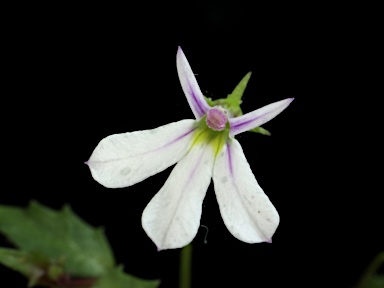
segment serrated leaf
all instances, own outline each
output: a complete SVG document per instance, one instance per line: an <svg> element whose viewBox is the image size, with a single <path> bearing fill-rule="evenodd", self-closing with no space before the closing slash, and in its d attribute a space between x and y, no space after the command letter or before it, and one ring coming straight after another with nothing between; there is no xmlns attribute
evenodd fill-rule
<svg viewBox="0 0 384 288"><path fill-rule="evenodd" d="M22 208L0 205L0 232L4 234L15 246L26 252L37 253L54 261L62 261L67 273L72 276L85 277L96 277L103 274L114 266L114 260L113 255L103 231L94 228L78 217L69 207L65 207L60 211L55 211L32 201L27 208Z"/></svg>
<svg viewBox="0 0 384 288"><path fill-rule="evenodd" d="M111 271L107 274L100 278L94 287L95 288L155 288L159 286L160 282L159 280L147 280L141 279L131 275L124 273L121 268L116 268Z"/></svg>
<svg viewBox="0 0 384 288"><path fill-rule="evenodd" d="M251 132L260 133L260 134L269 136L272 134L267 130L265 129L260 126L261 127L257 127L248 131L249 132Z"/></svg>

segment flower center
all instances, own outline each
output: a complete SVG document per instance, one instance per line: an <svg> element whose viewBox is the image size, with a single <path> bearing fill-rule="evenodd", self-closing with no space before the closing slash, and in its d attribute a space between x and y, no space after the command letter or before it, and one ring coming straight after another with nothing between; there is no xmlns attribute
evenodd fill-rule
<svg viewBox="0 0 384 288"><path fill-rule="evenodd" d="M225 129L227 121L227 118L228 112L224 109L218 106L215 106L208 110L206 119L206 123L208 127L215 131L221 131Z"/></svg>

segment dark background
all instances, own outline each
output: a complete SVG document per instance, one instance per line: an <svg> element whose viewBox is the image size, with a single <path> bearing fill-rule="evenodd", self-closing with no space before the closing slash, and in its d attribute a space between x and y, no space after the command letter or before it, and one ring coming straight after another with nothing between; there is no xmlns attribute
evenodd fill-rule
<svg viewBox="0 0 384 288"><path fill-rule="evenodd" d="M257 179L279 212L281 221L271 244L245 244L234 238L227 230L220 216L212 184L204 201L201 223L209 228L206 245L204 241L206 230L202 227L193 242L193 287L276 287L280 286L309 287L353 287L366 267L376 254L383 250L381 186L375 184L380 175L374 164L379 161L374 125L380 122L376 101L380 94L373 86L377 83L374 28L377 17L358 7L293 7L248 5L240 1L189 3L131 5L120 7L104 6L16 7L7 28L9 39L4 46L10 50L4 56L11 65L7 69L8 89L3 106L3 152L4 156L3 185L0 204L25 206L32 198L57 210L68 202L77 214L93 225L104 226L118 261L128 273L147 279L161 278L163 282L161 287L177 287L179 249L159 252L141 228L141 214L146 205L167 179L171 168L127 189L106 189L93 180L87 166L83 164L101 139L111 134L154 128L172 122L193 117L178 80L176 69L176 50L181 46L189 61L204 94L215 99L225 97L248 71L254 72L243 98L242 111L248 112L278 100L294 97L293 103L280 115L263 126L273 133L271 137L250 133L243 133L237 137ZM27 281L10 270L0 267L0 274L7 287L25 287ZM10 245L1 237L2 245Z"/></svg>

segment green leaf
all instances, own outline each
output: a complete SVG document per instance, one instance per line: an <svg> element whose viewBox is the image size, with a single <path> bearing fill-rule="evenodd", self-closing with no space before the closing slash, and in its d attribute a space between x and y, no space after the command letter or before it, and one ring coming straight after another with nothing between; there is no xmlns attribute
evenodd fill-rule
<svg viewBox="0 0 384 288"><path fill-rule="evenodd" d="M384 286L384 275L375 275L370 278L366 287L369 288L383 288Z"/></svg>
<svg viewBox="0 0 384 288"><path fill-rule="evenodd" d="M383 287L384 281L384 275L380 274L376 274L379 269L384 263L384 251L383 251L378 254L375 257L368 266L361 277L357 286L359 288L379 288Z"/></svg>
<svg viewBox="0 0 384 288"><path fill-rule="evenodd" d="M261 127L257 127L248 131L249 132L251 132L260 133L260 134L269 136L272 134L267 130L265 129L260 126Z"/></svg>
<svg viewBox="0 0 384 288"><path fill-rule="evenodd" d="M0 205L0 232L4 234L14 245L22 250L20 253L36 253L48 259L52 262L62 262L65 268L65 272L74 277L97 277L104 274L114 266L115 262L107 240L102 230L94 228L75 215L67 205L60 211L55 211L32 201L27 208L22 208ZM50 275L57 275L57 271L53 268Z"/></svg>
<svg viewBox="0 0 384 288"><path fill-rule="evenodd" d="M34 254L30 252L21 251L14 249L4 248L0 248L0 263L7 267L16 271L20 273L29 279L29 287L35 285L38 281L45 273L44 269L41 267L40 263L45 261L44 257L39 256Z"/></svg>
<svg viewBox="0 0 384 288"><path fill-rule="evenodd" d="M122 267L120 267L110 271L109 273L100 278L96 284L93 288L150 288L155 288L159 286L160 282L159 280L144 280L125 273L122 271Z"/></svg>

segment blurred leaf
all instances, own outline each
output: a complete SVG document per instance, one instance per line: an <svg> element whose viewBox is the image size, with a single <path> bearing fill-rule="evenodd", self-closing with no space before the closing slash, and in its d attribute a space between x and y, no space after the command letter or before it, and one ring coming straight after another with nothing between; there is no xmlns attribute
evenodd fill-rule
<svg viewBox="0 0 384 288"><path fill-rule="evenodd" d="M155 288L159 286L160 282L159 280L144 280L124 273L121 268L116 268L109 273L99 279L99 280L93 288Z"/></svg>
<svg viewBox="0 0 384 288"><path fill-rule="evenodd" d="M32 255L30 253L37 253L53 262L62 262L65 268L65 272L75 277L96 277L101 275L110 270L114 265L114 260L113 255L106 238L102 230L94 228L76 216L67 205L60 211L55 211L32 201L27 208L22 208L0 205L0 232L4 234L12 243L26 254L19 254L25 256ZM55 275L57 271L53 270L49 273ZM11 257L7 260L11 261Z"/></svg>
<svg viewBox="0 0 384 288"><path fill-rule="evenodd" d="M368 283L367 288L383 288L384 286L384 275L375 275L371 277Z"/></svg>
<svg viewBox="0 0 384 288"><path fill-rule="evenodd" d="M359 288L383 288L384 286L384 275L380 274L376 274L379 269L384 263L384 251L383 251L376 255L376 256L371 262L365 270L357 286Z"/></svg>
<svg viewBox="0 0 384 288"><path fill-rule="evenodd" d="M39 279L43 276L45 272L43 268L41 267L39 259L40 257L29 252L20 251L15 249L4 248L0 248L0 263L7 267L16 271L20 273L29 279L29 286L35 285Z"/></svg>

